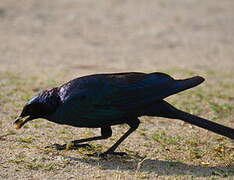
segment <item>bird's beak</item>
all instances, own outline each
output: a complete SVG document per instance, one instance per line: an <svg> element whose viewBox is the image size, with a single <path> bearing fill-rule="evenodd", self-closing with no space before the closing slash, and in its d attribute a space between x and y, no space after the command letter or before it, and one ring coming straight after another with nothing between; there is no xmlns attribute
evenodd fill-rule
<svg viewBox="0 0 234 180"><path fill-rule="evenodd" d="M13 124L16 129L20 129L24 124L33 119L31 116L27 116L27 117L24 121L24 117L19 116L15 121Z"/></svg>

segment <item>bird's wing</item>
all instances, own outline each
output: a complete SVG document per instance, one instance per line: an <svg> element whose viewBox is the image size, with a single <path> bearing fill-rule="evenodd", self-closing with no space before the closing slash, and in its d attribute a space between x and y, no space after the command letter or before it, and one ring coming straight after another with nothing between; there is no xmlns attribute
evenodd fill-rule
<svg viewBox="0 0 234 180"><path fill-rule="evenodd" d="M73 90L69 90L71 95L67 98L63 104L60 109L69 116L72 114L81 117L85 119L97 119L101 118L105 119L109 119L114 117L119 118L123 116L124 112L127 109L140 104L149 102L150 101L154 101L158 99L161 92L165 91L171 84L174 80L169 76L160 73L154 75L139 73L135 74L117 75L109 75L103 76L95 80L85 81L87 84L80 89L74 88Z"/></svg>
<svg viewBox="0 0 234 180"><path fill-rule="evenodd" d="M175 81L174 79L167 75L160 73L155 73L153 74L139 74L138 77L130 76L119 78L113 78L108 85L104 88L102 93L98 93L100 96L100 100L96 102L95 101L96 105L101 107L110 106L117 107L121 109L126 109L145 104L162 99L162 98L167 90Z"/></svg>
<svg viewBox="0 0 234 180"><path fill-rule="evenodd" d="M136 73L134 74L108 75L102 76L94 81L90 80L83 88L78 91L74 90L78 93L75 93L64 102L63 109L70 109L67 111L73 113L80 117L88 119L110 118L117 117L115 118L122 117L125 112L136 107L140 107L162 99L170 95L185 89L188 88L188 84L192 84L188 83L183 84L181 80L175 80L168 75L161 73L152 73L150 74Z"/></svg>

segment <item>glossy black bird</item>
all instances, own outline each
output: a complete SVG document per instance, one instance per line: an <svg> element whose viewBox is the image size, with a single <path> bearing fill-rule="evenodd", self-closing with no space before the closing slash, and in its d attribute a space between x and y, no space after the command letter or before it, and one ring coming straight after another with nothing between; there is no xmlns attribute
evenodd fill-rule
<svg viewBox="0 0 234 180"><path fill-rule="evenodd" d="M115 152L116 148L134 131L138 128L140 122L138 117L143 116L155 116L175 119L179 119L227 137L234 139L234 129L218 124L177 109L168 103L163 99L169 96L198 85L204 81L204 78L197 76L191 78L180 80L176 80L164 73L148 73L130 72L128 73L100 74L90 75L74 79L59 87L42 91L31 99L24 107L21 114L14 123L17 129L21 127L27 122L39 118L43 118L56 123L69 125L77 127L97 128L101 128L101 135L84 139L72 141L73 143L77 144L89 141L105 139L112 135L111 126L125 123L129 125L130 129L112 146L105 152L100 155L104 156L108 154L117 154L122 155L125 153ZM26 116L27 118L23 120Z"/></svg>

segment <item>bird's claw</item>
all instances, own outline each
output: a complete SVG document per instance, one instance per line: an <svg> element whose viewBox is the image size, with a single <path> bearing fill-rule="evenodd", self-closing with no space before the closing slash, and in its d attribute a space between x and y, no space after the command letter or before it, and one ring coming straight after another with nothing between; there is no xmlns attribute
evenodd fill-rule
<svg viewBox="0 0 234 180"><path fill-rule="evenodd" d="M62 144L64 145L57 144L53 144L49 146L44 147L47 148L51 148L59 151L64 150L72 150L80 148L87 148L91 149L91 146L88 144L81 144L70 143L66 144Z"/></svg>
<svg viewBox="0 0 234 180"><path fill-rule="evenodd" d="M80 144L72 143L72 141L70 145L69 143L67 144L66 145L66 149L72 150L80 148L86 148L91 149L92 148L91 145L87 144Z"/></svg>
<svg viewBox="0 0 234 180"><path fill-rule="evenodd" d="M61 145L59 144L54 144L44 147L47 148L51 148L57 150L62 150L66 149L66 144Z"/></svg>
<svg viewBox="0 0 234 180"><path fill-rule="evenodd" d="M115 155L120 156L122 156L120 157L125 156L128 154L124 152L110 152L106 151L108 152L99 153L87 154L89 156L96 157L105 158L110 155L112 155L117 156Z"/></svg>

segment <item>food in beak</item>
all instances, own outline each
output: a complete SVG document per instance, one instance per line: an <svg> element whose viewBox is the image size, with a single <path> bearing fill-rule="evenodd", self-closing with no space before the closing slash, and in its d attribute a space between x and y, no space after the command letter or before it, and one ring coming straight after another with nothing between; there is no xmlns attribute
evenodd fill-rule
<svg viewBox="0 0 234 180"><path fill-rule="evenodd" d="M22 117L18 117L13 124L16 129L19 129L30 119L28 118L24 120L23 119Z"/></svg>

